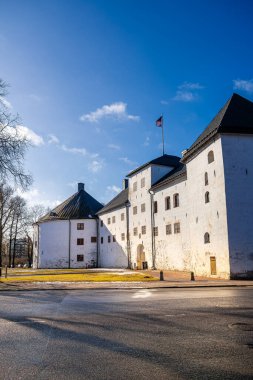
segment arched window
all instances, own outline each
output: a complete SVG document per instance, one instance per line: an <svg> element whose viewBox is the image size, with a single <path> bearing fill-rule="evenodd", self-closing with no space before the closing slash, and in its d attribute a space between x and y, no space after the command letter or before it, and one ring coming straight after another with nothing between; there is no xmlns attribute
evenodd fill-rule
<svg viewBox="0 0 253 380"><path fill-rule="evenodd" d="M209 151L208 156L208 164L214 161L214 155L213 151Z"/></svg>
<svg viewBox="0 0 253 380"><path fill-rule="evenodd" d="M210 198L208 190L205 194L205 203L209 203L210 202Z"/></svg>
<svg viewBox="0 0 253 380"><path fill-rule="evenodd" d="M173 195L173 206L175 207L179 207L179 194L177 193Z"/></svg>
<svg viewBox="0 0 253 380"><path fill-rule="evenodd" d="M205 172L204 180L205 182L205 186L208 185L208 174L209 173Z"/></svg>
<svg viewBox="0 0 253 380"><path fill-rule="evenodd" d="M170 196L167 196L165 199L165 210L169 210L171 207Z"/></svg>
<svg viewBox="0 0 253 380"><path fill-rule="evenodd" d="M210 243L210 236L208 232L206 232L204 236L204 242L205 244Z"/></svg>

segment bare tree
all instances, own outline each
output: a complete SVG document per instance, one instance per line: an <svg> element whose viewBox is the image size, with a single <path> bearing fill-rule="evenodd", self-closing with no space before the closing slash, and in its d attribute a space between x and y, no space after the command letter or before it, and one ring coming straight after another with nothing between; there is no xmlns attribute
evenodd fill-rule
<svg viewBox="0 0 253 380"><path fill-rule="evenodd" d="M3 243L3 239L5 234L9 228L9 222L11 218L14 209L13 196L13 189L9 186L4 183L0 183L0 269L2 266L2 259Z"/></svg>
<svg viewBox="0 0 253 380"><path fill-rule="evenodd" d="M2 181L11 179L23 189L27 189L32 181L31 175L25 173L23 166L24 162L24 156L29 144L28 140L23 136L21 136L17 129L18 116L12 116L6 105L5 97L7 93L7 89L8 85L2 80L0 78L0 180Z"/></svg>

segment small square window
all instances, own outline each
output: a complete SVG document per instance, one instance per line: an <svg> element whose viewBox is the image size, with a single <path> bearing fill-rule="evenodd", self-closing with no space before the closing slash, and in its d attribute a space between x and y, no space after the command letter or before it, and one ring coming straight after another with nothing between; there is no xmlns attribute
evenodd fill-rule
<svg viewBox="0 0 253 380"><path fill-rule="evenodd" d="M116 235L113 235L113 242L116 242Z"/></svg>
<svg viewBox="0 0 253 380"><path fill-rule="evenodd" d="M116 221L116 217L114 215L112 218L112 223L115 223Z"/></svg>
<svg viewBox="0 0 253 380"><path fill-rule="evenodd" d="M145 203L144 203L142 204L141 205L141 212L145 212Z"/></svg>
<svg viewBox="0 0 253 380"><path fill-rule="evenodd" d="M145 187L145 177L141 179L141 188Z"/></svg>
<svg viewBox="0 0 253 380"><path fill-rule="evenodd" d="M121 240L124 241L125 239L125 233L122 233L121 236Z"/></svg>
<svg viewBox="0 0 253 380"><path fill-rule="evenodd" d="M84 223L77 223L77 230L84 230Z"/></svg>
<svg viewBox="0 0 253 380"><path fill-rule="evenodd" d="M121 213L121 221L124 221L125 217L125 214L123 213Z"/></svg>
<svg viewBox="0 0 253 380"><path fill-rule="evenodd" d="M103 220L100 221L100 226L103 227Z"/></svg>
<svg viewBox="0 0 253 380"><path fill-rule="evenodd" d="M112 242L111 241L111 236L108 236L108 243Z"/></svg>
<svg viewBox="0 0 253 380"><path fill-rule="evenodd" d="M154 201L154 213L157 213L158 211L158 206L157 201Z"/></svg>
<svg viewBox="0 0 253 380"><path fill-rule="evenodd" d="M134 182L133 185L133 191L137 191L137 182Z"/></svg>
<svg viewBox="0 0 253 380"><path fill-rule="evenodd" d="M158 227L153 227L153 232L154 236L158 236Z"/></svg>
<svg viewBox="0 0 253 380"><path fill-rule="evenodd" d="M137 213L137 206L134 206L133 209L133 215L136 215Z"/></svg>
<svg viewBox="0 0 253 380"><path fill-rule="evenodd" d="M107 221L108 224L112 223L111 222L111 218L108 218Z"/></svg>
<svg viewBox="0 0 253 380"><path fill-rule="evenodd" d="M78 254L77 257L77 262L83 262L84 260L84 255L82 254Z"/></svg>
<svg viewBox="0 0 253 380"><path fill-rule="evenodd" d="M174 223L174 234L180 233L180 223L178 222L179 223Z"/></svg>
<svg viewBox="0 0 253 380"><path fill-rule="evenodd" d="M172 234L172 231L171 224L167 224L166 227L166 235L168 235Z"/></svg>
<svg viewBox="0 0 253 380"><path fill-rule="evenodd" d="M138 235L138 229L136 226L133 230L133 235L136 236Z"/></svg>
<svg viewBox="0 0 253 380"><path fill-rule="evenodd" d="M91 243L96 243L97 241L97 237L93 237L95 236L91 237Z"/></svg>
<svg viewBox="0 0 253 380"><path fill-rule="evenodd" d="M103 237L101 237L101 244L103 244Z"/></svg>
<svg viewBox="0 0 253 380"><path fill-rule="evenodd" d="M141 231L143 235L146 234L146 226L142 226L141 229Z"/></svg>
<svg viewBox="0 0 253 380"><path fill-rule="evenodd" d="M77 238L77 245L84 245L84 239L82 238Z"/></svg>

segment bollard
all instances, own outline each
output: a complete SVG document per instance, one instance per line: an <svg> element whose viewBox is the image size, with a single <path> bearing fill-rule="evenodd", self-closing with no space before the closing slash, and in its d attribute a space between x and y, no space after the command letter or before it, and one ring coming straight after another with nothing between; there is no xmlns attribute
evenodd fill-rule
<svg viewBox="0 0 253 380"><path fill-rule="evenodd" d="M163 271L160 271L160 281L164 281L164 278Z"/></svg>
<svg viewBox="0 0 253 380"><path fill-rule="evenodd" d="M6 264L5 266L5 278L7 278L7 268L8 268Z"/></svg>
<svg viewBox="0 0 253 380"><path fill-rule="evenodd" d="M195 279L194 272L191 272L191 281L195 281Z"/></svg>

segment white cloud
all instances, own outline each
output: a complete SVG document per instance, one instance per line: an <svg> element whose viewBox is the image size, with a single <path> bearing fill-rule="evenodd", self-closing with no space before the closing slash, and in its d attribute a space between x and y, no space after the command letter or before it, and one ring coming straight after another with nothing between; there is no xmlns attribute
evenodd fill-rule
<svg viewBox="0 0 253 380"><path fill-rule="evenodd" d="M191 90L197 90L202 89L205 87L198 83L186 82L185 82L179 86L178 85L178 89Z"/></svg>
<svg viewBox="0 0 253 380"><path fill-rule="evenodd" d="M116 102L109 105L105 105L93 112L86 114L82 115L80 118L81 121L96 122L103 118L108 117L120 120L124 119L134 121L139 121L139 116L131 115L127 113L127 104L122 102Z"/></svg>
<svg viewBox="0 0 253 380"><path fill-rule="evenodd" d="M121 149L119 145L112 144L108 144L108 148L115 150L120 150Z"/></svg>
<svg viewBox="0 0 253 380"><path fill-rule="evenodd" d="M146 137L146 138L143 145L145 146L149 146L150 144L150 137Z"/></svg>
<svg viewBox="0 0 253 380"><path fill-rule="evenodd" d="M9 133L10 135L15 136L22 138L26 138L31 144L35 146L39 146L44 144L44 141L42 137L38 135L33 131L27 127L21 125L17 125L14 129L14 127L7 127L5 128L5 132Z"/></svg>
<svg viewBox="0 0 253 380"><path fill-rule="evenodd" d="M96 159L98 160L93 160L89 163L88 168L91 172L96 173L101 170L104 166L104 160L100 159Z"/></svg>
<svg viewBox="0 0 253 380"><path fill-rule="evenodd" d="M253 79L249 80L243 80L239 79L237 80L233 80L233 88L235 89L242 90L246 92L251 93L253 92Z"/></svg>
<svg viewBox="0 0 253 380"><path fill-rule="evenodd" d="M87 155L87 150L84 148L78 148L74 147L70 148L63 144L63 145L60 146L61 149L66 152L75 154L79 154L85 156Z"/></svg>
<svg viewBox="0 0 253 380"><path fill-rule="evenodd" d="M117 185L113 185L111 186L107 186L107 190L111 191L110 192L118 194L122 189L116 186Z"/></svg>
<svg viewBox="0 0 253 380"><path fill-rule="evenodd" d="M29 206L33 206L37 204L42 204L45 208L49 207L50 209L54 208L62 202L63 201L57 200L51 200L44 198L44 197L37 188L32 188L31 190L24 192L23 193L21 189L17 189L16 194L20 196L26 200L28 205Z"/></svg>
<svg viewBox="0 0 253 380"><path fill-rule="evenodd" d="M187 91L178 90L176 93L175 97L172 99L176 101L191 102L195 100L197 96L193 92Z"/></svg>
<svg viewBox="0 0 253 380"><path fill-rule="evenodd" d="M3 106L8 109L12 109L13 108L11 104L8 100L1 96L0 97L0 104L1 102Z"/></svg>
<svg viewBox="0 0 253 380"><path fill-rule="evenodd" d="M119 160L122 161L128 165L132 166L136 165L136 162L132 161L126 157L120 157Z"/></svg>
<svg viewBox="0 0 253 380"><path fill-rule="evenodd" d="M163 105L167 105L170 103L166 100L162 100L159 102Z"/></svg>
<svg viewBox="0 0 253 380"><path fill-rule="evenodd" d="M59 144L59 140L55 135L51 134L49 134L48 137L49 137L48 142L50 144Z"/></svg>

